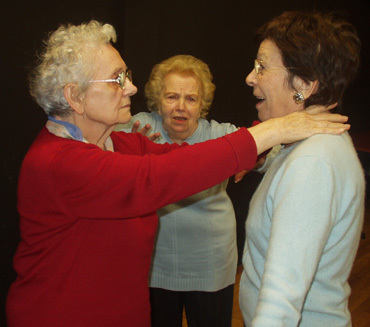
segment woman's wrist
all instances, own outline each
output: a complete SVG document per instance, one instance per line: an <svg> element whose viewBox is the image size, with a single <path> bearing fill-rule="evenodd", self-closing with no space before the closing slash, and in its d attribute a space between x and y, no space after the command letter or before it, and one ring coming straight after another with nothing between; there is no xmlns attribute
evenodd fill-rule
<svg viewBox="0 0 370 327"><path fill-rule="evenodd" d="M282 138L280 134L282 133L281 129L276 125L276 120L272 119L256 125L252 127L248 128L248 130L254 138L256 144L258 156L262 153L276 145L280 144L280 139Z"/></svg>

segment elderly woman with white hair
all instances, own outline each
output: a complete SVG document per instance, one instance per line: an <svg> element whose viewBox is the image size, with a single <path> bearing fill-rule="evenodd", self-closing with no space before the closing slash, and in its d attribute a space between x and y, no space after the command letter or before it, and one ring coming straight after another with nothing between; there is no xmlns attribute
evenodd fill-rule
<svg viewBox="0 0 370 327"><path fill-rule="evenodd" d="M138 326L150 326L148 275L157 223L156 209L214 185L241 170L253 168L258 154L281 142L285 143L320 132L342 133L349 126L339 123L347 119L336 115L335 123L328 123L326 114L314 115L300 114L260 124L249 129L244 128L226 137L192 146L164 145L155 144L142 135L112 132L117 124L130 121L130 99L137 91L128 67L112 44L117 39L113 26L92 21L88 24L63 26L49 36L30 84L31 93L48 116L47 122L24 158L19 178L18 193L18 208L20 215L21 240L14 259L17 277L10 288L7 300L7 326Z"/></svg>

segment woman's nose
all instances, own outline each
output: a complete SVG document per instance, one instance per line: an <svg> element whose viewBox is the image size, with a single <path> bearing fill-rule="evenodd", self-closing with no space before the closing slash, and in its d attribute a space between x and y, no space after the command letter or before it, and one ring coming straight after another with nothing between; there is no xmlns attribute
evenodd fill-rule
<svg viewBox="0 0 370 327"><path fill-rule="evenodd" d="M185 108L185 99L180 97L178 103L178 109L182 109L181 110Z"/></svg>
<svg viewBox="0 0 370 327"><path fill-rule="evenodd" d="M123 91L124 96L132 96L137 93L137 87L133 84L132 80L131 82L128 78L125 81L125 83Z"/></svg>
<svg viewBox="0 0 370 327"><path fill-rule="evenodd" d="M255 85L256 78L256 74L255 69L251 69L253 70L247 75L246 80L246 84L252 87Z"/></svg>

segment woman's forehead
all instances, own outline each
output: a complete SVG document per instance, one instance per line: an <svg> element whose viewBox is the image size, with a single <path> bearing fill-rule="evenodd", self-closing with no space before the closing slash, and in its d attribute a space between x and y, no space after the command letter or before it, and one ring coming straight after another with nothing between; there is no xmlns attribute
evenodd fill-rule
<svg viewBox="0 0 370 327"><path fill-rule="evenodd" d="M119 53L113 46L106 44L108 45L101 46L94 54L94 63L97 70L109 71L111 73L119 73L126 70L126 65Z"/></svg>
<svg viewBox="0 0 370 327"><path fill-rule="evenodd" d="M259 60L281 62L282 60L281 54L279 49L275 43L276 42L274 42L270 40L264 40L260 45L257 56Z"/></svg>

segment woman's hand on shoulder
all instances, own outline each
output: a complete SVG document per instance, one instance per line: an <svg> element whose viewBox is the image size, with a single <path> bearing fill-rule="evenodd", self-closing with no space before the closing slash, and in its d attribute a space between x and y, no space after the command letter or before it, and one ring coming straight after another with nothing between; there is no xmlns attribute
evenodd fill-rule
<svg viewBox="0 0 370 327"><path fill-rule="evenodd" d="M286 142L280 142L283 143L289 143L312 136L316 134L332 134L339 135L350 129L350 125L345 123L348 121L348 117L338 114L330 113L330 110L336 107L337 103L327 106L313 106L309 107L305 110L296 112L286 116L277 118L280 119L284 122L287 134L286 135ZM292 137L291 142L289 142L289 137Z"/></svg>
<svg viewBox="0 0 370 327"><path fill-rule="evenodd" d="M131 133L140 133L145 136L147 136L149 140L154 141L159 138L161 134L159 132L148 135L149 132L151 128L151 126L150 124L146 124L144 127L139 130L140 126L140 122L138 119L133 125L131 131Z"/></svg>
<svg viewBox="0 0 370 327"><path fill-rule="evenodd" d="M279 144L289 144L309 137L316 134L333 134L338 135L350 129L350 125L345 123L348 121L348 117L337 114L330 113L329 110L336 106L336 104L333 105L324 107L322 106L315 106L302 111L298 111L288 115L276 118L270 119L248 129L256 141L257 149L259 154L272 147Z"/></svg>

